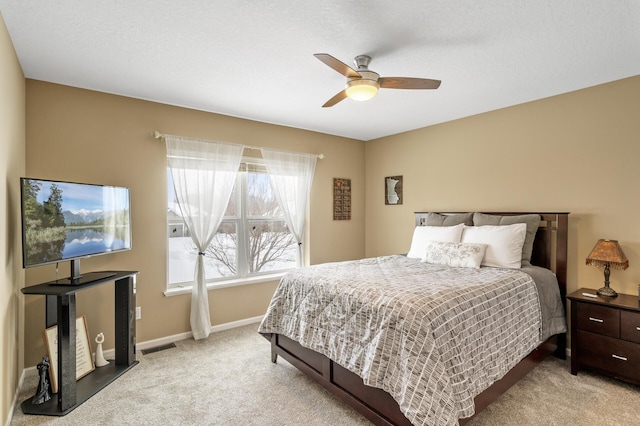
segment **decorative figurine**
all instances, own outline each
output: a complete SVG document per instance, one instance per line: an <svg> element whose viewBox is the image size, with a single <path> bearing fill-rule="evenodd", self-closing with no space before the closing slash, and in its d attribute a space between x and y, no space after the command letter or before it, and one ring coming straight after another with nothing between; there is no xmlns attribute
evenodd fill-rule
<svg viewBox="0 0 640 426"><path fill-rule="evenodd" d="M49 366L50 366L48 357L44 356L41 362L37 366L39 373L39 382L37 390L34 396L31 401L32 404L41 404L51 399L51 396L49 390L49 383L48 376Z"/></svg>
<svg viewBox="0 0 640 426"><path fill-rule="evenodd" d="M104 341L104 335L101 331L96 337L95 341L97 345L95 356L95 366L98 367L102 367L107 365L110 363L104 357L103 353L102 344Z"/></svg>

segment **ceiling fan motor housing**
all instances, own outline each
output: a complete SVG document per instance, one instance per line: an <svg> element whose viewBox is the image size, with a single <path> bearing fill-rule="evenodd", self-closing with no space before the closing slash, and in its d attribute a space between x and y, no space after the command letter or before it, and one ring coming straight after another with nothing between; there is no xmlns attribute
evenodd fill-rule
<svg viewBox="0 0 640 426"><path fill-rule="evenodd" d="M367 81L371 85L378 85L379 74L372 71L366 71L358 70L358 72L362 77L348 77L347 79L346 88L351 83L355 81Z"/></svg>

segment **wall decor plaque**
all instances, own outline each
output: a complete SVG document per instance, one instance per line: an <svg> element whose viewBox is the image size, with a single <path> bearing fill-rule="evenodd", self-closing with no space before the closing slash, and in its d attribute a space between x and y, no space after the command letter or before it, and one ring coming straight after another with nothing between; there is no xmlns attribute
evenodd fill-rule
<svg viewBox="0 0 640 426"><path fill-rule="evenodd" d="M76 380L80 379L91 372L95 369L93 359L87 328L86 318L83 316L76 318ZM58 325L43 330L43 335L46 348L50 363L49 370L49 375L53 394L58 392Z"/></svg>
<svg viewBox="0 0 640 426"><path fill-rule="evenodd" d="M399 205L403 204L403 176L391 176L389 177L385 177L385 205Z"/></svg>
<svg viewBox="0 0 640 426"><path fill-rule="evenodd" d="M351 180L343 178L333 178L333 220L351 220Z"/></svg>

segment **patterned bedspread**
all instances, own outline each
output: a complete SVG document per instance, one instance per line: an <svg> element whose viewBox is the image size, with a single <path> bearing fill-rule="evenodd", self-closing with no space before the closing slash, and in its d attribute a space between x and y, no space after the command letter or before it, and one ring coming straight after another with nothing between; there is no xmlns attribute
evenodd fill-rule
<svg viewBox="0 0 640 426"><path fill-rule="evenodd" d="M492 268L454 268L424 263L398 255L352 261L322 264L299 269L288 274L281 280L259 329L260 333L276 333L284 335L313 350L321 353L363 378L365 384L383 389L392 395L408 419L415 425L452 425L474 413L473 398L501 377L531 351L541 343L540 307L536 287L531 277L522 271Z"/></svg>

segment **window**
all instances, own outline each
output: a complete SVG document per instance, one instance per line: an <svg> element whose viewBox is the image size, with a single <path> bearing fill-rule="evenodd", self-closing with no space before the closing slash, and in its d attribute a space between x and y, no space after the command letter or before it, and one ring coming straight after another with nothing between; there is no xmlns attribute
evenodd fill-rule
<svg viewBox="0 0 640 426"><path fill-rule="evenodd" d="M288 228L282 211L279 206L264 164L258 159L250 159L244 158L242 162L230 200L223 219L212 242L207 249L204 258L207 281L212 282L246 278L286 271L296 267L298 251L295 238ZM168 288L191 286L194 279L195 260L197 251L184 224L176 198L170 171L167 169L168 208L167 212L168 230Z"/></svg>

